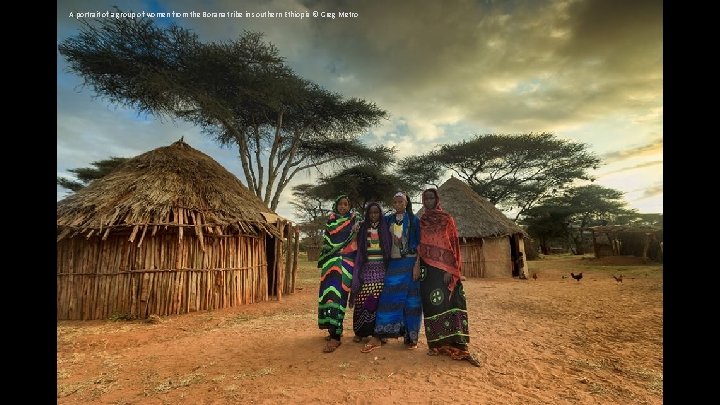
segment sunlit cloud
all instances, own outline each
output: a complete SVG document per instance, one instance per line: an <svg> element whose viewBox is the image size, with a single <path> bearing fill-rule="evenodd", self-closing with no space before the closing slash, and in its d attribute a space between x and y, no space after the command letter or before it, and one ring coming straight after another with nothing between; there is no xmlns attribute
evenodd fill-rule
<svg viewBox="0 0 720 405"><path fill-rule="evenodd" d="M644 168L662 165L664 163L661 161L651 161L647 162L644 162L624 167L607 172L601 174L600 176L607 176L613 174L625 172L634 170Z"/></svg>
<svg viewBox="0 0 720 405"><path fill-rule="evenodd" d="M605 163L610 163L631 158L637 158L641 157L662 155L663 141L660 139L655 142L648 144L632 147L628 149L606 153L601 157Z"/></svg>
<svg viewBox="0 0 720 405"><path fill-rule="evenodd" d="M363 98L386 110L390 116L361 137L370 145L396 146L399 158L425 153L443 144L458 142L475 134L545 132L586 144L603 159L605 172L599 180L628 194L628 200L639 197L630 190L653 189L663 176L655 169L662 167L663 107L663 3L658 1L552 0L524 1L466 1L406 0L390 1L281 0L149 1L134 0L120 3L121 8L137 10L163 9L181 11L357 11L358 18L319 19L217 18L179 18L171 21L195 32L202 41L225 41L237 38L244 30L264 32L265 39L275 45L290 67L301 76L343 96ZM153 117L138 120L133 111L112 107L102 99L92 99L92 90L75 88L83 79L65 71L65 60L58 55L57 171L61 173L110 156L131 156L171 143L181 137L217 160L243 181L235 150L220 147L192 124L159 122ZM67 16L71 10L110 10L117 1L62 1L57 6L58 42L79 32L80 22ZM648 194L641 207L662 210L662 187L658 194ZM291 216L289 186L283 193L278 213ZM632 180L622 178L628 171L634 171Z"/></svg>

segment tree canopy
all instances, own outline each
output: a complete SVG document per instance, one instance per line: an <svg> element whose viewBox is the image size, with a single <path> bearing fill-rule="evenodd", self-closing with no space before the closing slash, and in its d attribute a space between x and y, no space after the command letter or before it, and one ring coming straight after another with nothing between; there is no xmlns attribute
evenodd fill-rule
<svg viewBox="0 0 720 405"><path fill-rule="evenodd" d="M552 238L564 236L572 241L578 254L583 254L583 236L585 231L589 226L600 225L606 225L623 216L630 216L635 213L626 207L626 203L623 199L623 192L597 185L587 185L566 190L563 195L547 199L544 203L528 210L524 220L530 234L540 240L541 245ZM546 251L546 246L542 249Z"/></svg>
<svg viewBox="0 0 720 405"><path fill-rule="evenodd" d="M331 175L322 177L314 188L312 193L332 202L339 194L347 194L353 207L362 213L365 205L369 202L381 202L385 210L391 206L393 195L399 190L404 190L408 187L403 180L395 175L387 173L384 167L373 165L357 165L337 172Z"/></svg>
<svg viewBox="0 0 720 405"><path fill-rule="evenodd" d="M77 191L85 187L92 181L103 177L113 170L118 166L128 160L128 158L114 156L107 159L91 162L92 167L87 167L71 169L67 170L71 173L75 174L75 176L79 181L74 180L64 177L57 177L57 184L73 192Z"/></svg>
<svg viewBox="0 0 720 405"><path fill-rule="evenodd" d="M394 194L399 190L407 190L407 185L400 177L387 173L388 164L383 165L358 165L337 171L333 174L322 177L316 185L304 184L293 187L293 199L291 203L295 208L295 213L301 220L300 225L301 231L314 241L322 233L327 216L331 210L332 203L338 195L347 194L353 208L362 214L364 206L369 202L373 201L382 202L385 209L390 208Z"/></svg>
<svg viewBox="0 0 720 405"><path fill-rule="evenodd" d="M329 201L313 192L316 186L309 184L301 184L292 187L292 192L293 198L290 203L294 208L295 213L299 220L300 231L304 233L314 244L320 244L322 241L322 237L325 226L325 222L331 210Z"/></svg>
<svg viewBox="0 0 720 405"><path fill-rule="evenodd" d="M437 182L447 169L452 171L455 175L464 180L480 195L507 211L517 210L516 219L544 199L557 194L577 180L593 180L588 171L597 167L601 161L583 144L560 139L549 133L531 133L514 135L494 134L478 135L471 139L452 144L445 144L427 154L414 158L406 158L400 162L400 170L405 178L420 187L419 183L433 184Z"/></svg>
<svg viewBox="0 0 720 405"><path fill-rule="evenodd" d="M361 162L381 163L391 158L395 150L383 147L369 148L359 141L359 136L370 127L387 117L387 113L371 102L355 98L347 99L298 76L288 67L275 46L265 41L262 33L247 31L232 41L204 43L192 32L173 24L160 28L149 18L132 19L101 19L91 23L83 20L80 33L61 42L58 50L68 61L70 70L84 78L84 84L109 101L136 109L140 113L185 120L195 124L223 145L237 146L246 185L273 210L277 208L280 194L298 172L330 163L345 167Z"/></svg>

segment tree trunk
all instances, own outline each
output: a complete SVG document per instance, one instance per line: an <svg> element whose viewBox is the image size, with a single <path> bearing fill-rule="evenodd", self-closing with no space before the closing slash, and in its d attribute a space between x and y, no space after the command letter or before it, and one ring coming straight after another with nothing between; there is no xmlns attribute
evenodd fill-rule
<svg viewBox="0 0 720 405"><path fill-rule="evenodd" d="M549 247L546 240L545 239L541 239L540 242L540 248L543 255L549 255L550 251Z"/></svg>
<svg viewBox="0 0 720 405"><path fill-rule="evenodd" d="M574 243L575 247L575 250L574 254L579 255L584 255L584 251L582 233L581 233L579 238L573 238Z"/></svg>

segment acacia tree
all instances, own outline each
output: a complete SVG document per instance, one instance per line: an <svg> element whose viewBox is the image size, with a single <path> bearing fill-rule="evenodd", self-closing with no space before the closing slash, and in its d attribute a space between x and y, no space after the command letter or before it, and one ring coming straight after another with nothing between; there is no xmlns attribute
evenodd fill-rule
<svg viewBox="0 0 720 405"><path fill-rule="evenodd" d="M324 230L325 221L331 209L327 208L329 200L317 195L314 191L315 186L310 184L303 184L292 187L293 200L289 203L294 207L295 213L300 220L299 226L301 231L316 244L319 244Z"/></svg>
<svg viewBox="0 0 720 405"><path fill-rule="evenodd" d="M409 156L403 159L398 162L398 175L407 186L407 190L409 194L414 195L419 193L424 190L427 185L435 186L435 188L440 187L438 183L442 174L443 170L442 166L435 157L435 153L432 152L425 155L417 156Z"/></svg>
<svg viewBox="0 0 720 405"><path fill-rule="evenodd" d="M63 41L58 50L68 61L70 70L83 77L85 85L112 102L134 108L141 113L186 120L195 124L223 145L236 145L247 186L274 211L277 207L281 193L299 171L333 162L344 167L360 161L371 162L389 158L393 150L385 147L369 148L357 139L363 131L387 117L387 113L373 103L354 98L346 99L296 75L285 63L275 46L264 41L262 33L245 31L237 40L219 43L202 43L194 33L173 24L161 29L149 18L96 20L94 24L84 21L80 33Z"/></svg>
<svg viewBox="0 0 720 405"><path fill-rule="evenodd" d="M402 161L400 167L405 176L429 183L437 182L447 169L465 181L479 194L505 210L517 210L515 221L529 209L544 199L557 194L576 180L593 180L587 171L598 167L600 160L594 154L586 150L586 145L556 138L552 133L501 135L495 134L479 135L470 140L464 140L455 144L446 144L414 161L410 159ZM428 176L423 177L416 174L419 165L430 169Z"/></svg>
<svg viewBox="0 0 720 405"><path fill-rule="evenodd" d="M583 236L587 227L594 225L605 225L613 220L619 215L627 214L632 211L626 208L626 203L623 199L623 192L597 185L589 185L578 187L567 190L561 201L565 205L572 208L573 213L570 217L569 233L576 247L576 254L584 254L583 241Z"/></svg>
<svg viewBox="0 0 720 405"><path fill-rule="evenodd" d="M92 167L87 167L71 169L67 170L71 173L75 174L78 180L74 180L64 177L57 177L57 184L73 192L77 191L87 186L92 181L103 177L113 170L118 166L128 160L128 158L114 156L107 159L91 162Z"/></svg>
<svg viewBox="0 0 720 405"><path fill-rule="evenodd" d="M588 185L569 189L561 196L554 197L547 200L541 205L529 211L527 217L524 222L529 225L529 231L531 235L539 230L541 237L549 234L543 235L543 231L549 231L550 235L555 236L565 234L575 247L576 254L584 254L584 234L588 227L596 225L605 225L612 222L621 216L633 215L633 211L626 208L626 203L623 199L623 192L597 185ZM557 231L564 228L564 232Z"/></svg>
<svg viewBox="0 0 720 405"><path fill-rule="evenodd" d="M319 184L313 188L313 193L327 200L333 200L337 195L347 194L354 208L361 212L366 204L373 201L383 203L385 208L390 207L393 195L399 190L407 190L407 185L400 177L386 173L385 166L367 165L357 165L337 172L332 175L323 177L319 180Z"/></svg>
<svg viewBox="0 0 720 405"><path fill-rule="evenodd" d="M568 233L569 218L572 214L571 210L567 207L547 204L543 204L531 208L526 211L522 222L527 228L528 233L537 241L543 254L550 254L550 245L553 240L558 240L567 241L569 236Z"/></svg>
<svg viewBox="0 0 720 405"><path fill-rule="evenodd" d="M622 225L626 225L647 226L654 227L663 228L663 213L641 213L633 212L625 215L619 215L614 222L615 224Z"/></svg>

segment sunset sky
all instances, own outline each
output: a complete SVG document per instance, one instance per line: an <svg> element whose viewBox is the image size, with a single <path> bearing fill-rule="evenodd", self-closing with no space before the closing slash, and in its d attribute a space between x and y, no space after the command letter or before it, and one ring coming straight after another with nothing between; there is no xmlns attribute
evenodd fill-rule
<svg viewBox="0 0 720 405"><path fill-rule="evenodd" d="M155 18L160 25L175 23L196 32L203 42L233 40L244 30L262 31L296 73L348 98L356 97L371 101L389 113L389 119L370 129L362 138L369 145L380 144L397 147L399 157L427 152L439 144L454 143L477 134L551 132L560 138L584 143L605 163L592 173L599 185L623 191L629 207L645 213L663 213L663 50L662 1L578 0L381 1L377 0L355 1L116 1L58 1L57 43L80 32L77 13L113 11L113 4L126 12L241 12L243 17ZM244 180L236 150L220 147L196 127L181 121L162 121L107 102L82 84L82 78L68 71L65 59L57 53L57 176L69 175L68 169L86 166L110 156L131 157L171 143L183 136L186 143L214 158L239 178ZM288 186L276 212L294 220ZM245 17L245 12L283 13L281 18ZM296 177L292 184L314 183L317 173ZM310 18L284 17L284 12L309 13ZM313 12L336 13L334 18L312 17ZM338 17L340 11L357 13L357 17ZM58 186L58 201L67 194Z"/></svg>

